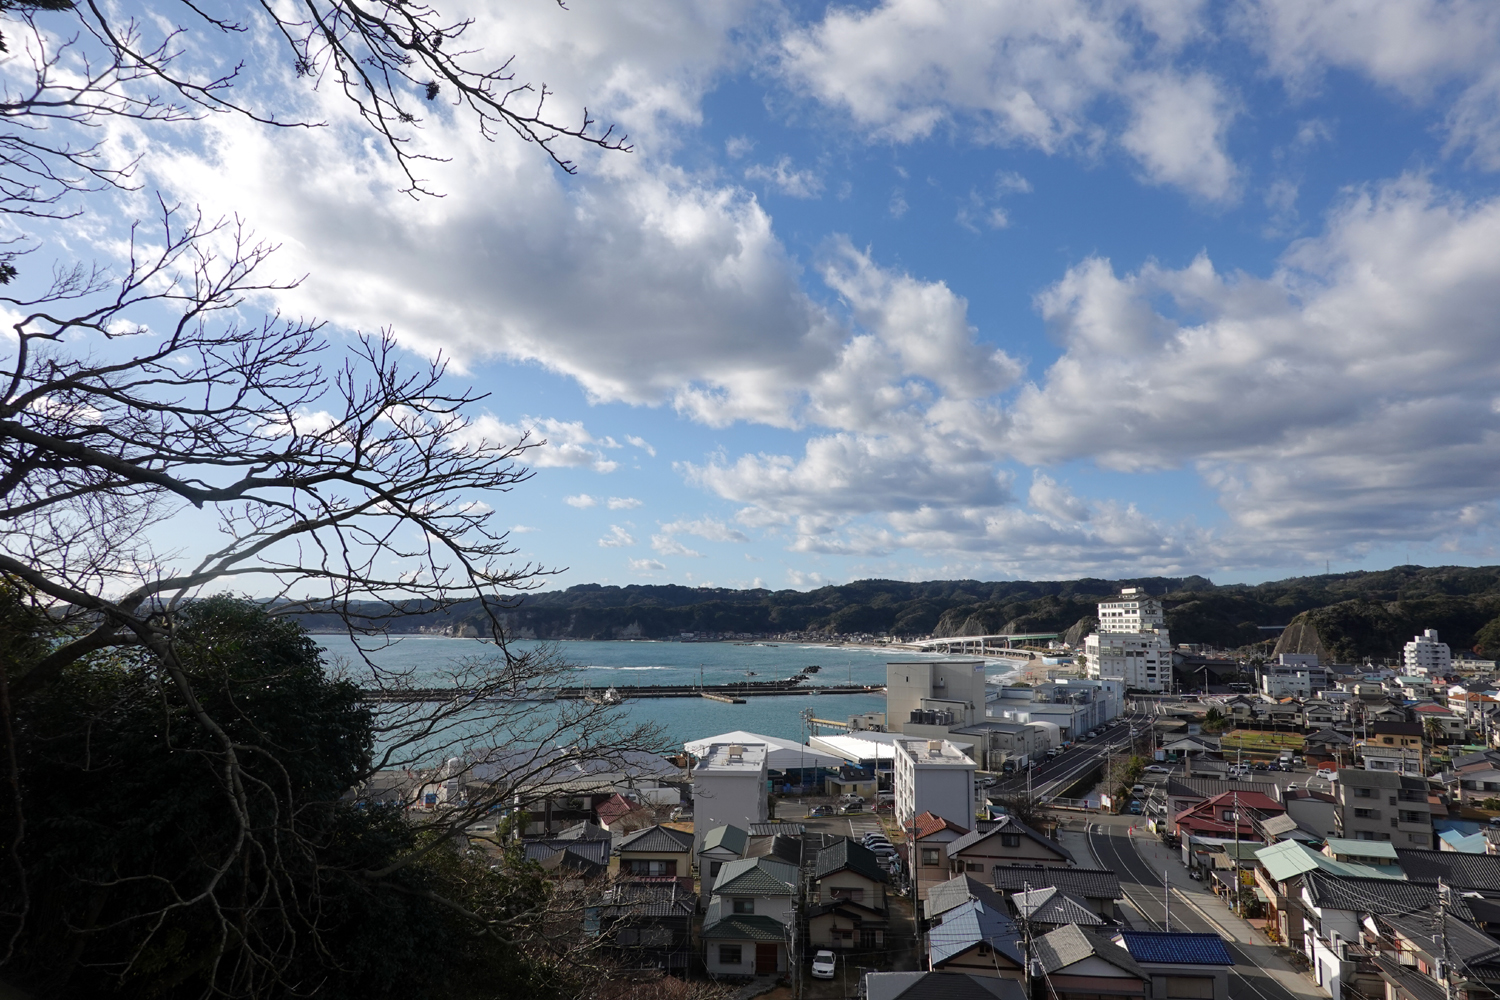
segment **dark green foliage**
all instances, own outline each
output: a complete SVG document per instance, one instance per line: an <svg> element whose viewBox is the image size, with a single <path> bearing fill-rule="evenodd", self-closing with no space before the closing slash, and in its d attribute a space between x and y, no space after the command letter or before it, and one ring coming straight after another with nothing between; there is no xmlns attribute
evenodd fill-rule
<svg viewBox="0 0 1500 1000"><path fill-rule="evenodd" d="M244 773L251 846L245 850L226 781L224 752L153 657L138 653L76 662L61 679L12 708L26 825L20 851L26 890L13 866L0 871L0 890L8 902L27 898L31 906L6 975L48 996L200 997L212 986L229 996L380 997L550 995L519 951L474 933L475 925L422 893L437 893L490 916L511 914L545 897L545 886L520 861L495 873L444 846L385 878L368 877L421 845L398 811L358 808L341 798L367 772L373 743L372 717L352 684L327 678L316 647L296 623L270 618L254 603L218 598L189 605L181 614L177 655L204 710L234 740ZM0 622L11 673L41 651L41 622L12 600ZM12 837L18 825L8 798L0 821Z"/></svg>

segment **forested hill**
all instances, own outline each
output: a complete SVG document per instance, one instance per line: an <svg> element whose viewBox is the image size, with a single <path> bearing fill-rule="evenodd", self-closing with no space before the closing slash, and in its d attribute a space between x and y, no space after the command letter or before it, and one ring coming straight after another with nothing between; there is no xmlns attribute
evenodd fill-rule
<svg viewBox="0 0 1500 1000"><path fill-rule="evenodd" d="M865 633L910 636L1072 631L1075 637L1092 628L1096 603L1117 593L1121 586L1140 586L1165 600L1173 641L1236 648L1252 645L1272 634L1257 627L1285 625L1306 611L1328 648L1341 660L1398 656L1402 645L1421 628L1436 628L1455 651L1472 647L1484 626L1500 615L1500 567L1398 567L1387 570L1303 577L1255 585L1218 586L1203 577L1102 580L984 582L969 580L914 583L888 580L866 580L804 592L667 586L580 586L528 595L503 617L512 634L523 637L593 639L669 637L683 632L748 633L822 632L831 635ZM458 606L451 615L404 618L402 628L469 628L489 632L478 603ZM307 623L316 629L334 624L314 618Z"/></svg>

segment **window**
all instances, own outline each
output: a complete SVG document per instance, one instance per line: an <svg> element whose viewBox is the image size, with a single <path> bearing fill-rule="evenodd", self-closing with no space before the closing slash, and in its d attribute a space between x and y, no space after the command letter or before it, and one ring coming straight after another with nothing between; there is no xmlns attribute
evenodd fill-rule
<svg viewBox="0 0 1500 1000"><path fill-rule="evenodd" d="M627 871L633 875L658 877L665 876L676 876L676 860L644 860L634 859L627 862Z"/></svg>
<svg viewBox="0 0 1500 1000"><path fill-rule="evenodd" d="M1207 977L1168 976L1166 980L1166 996L1175 1000L1211 1000L1214 996L1214 978Z"/></svg>
<svg viewBox="0 0 1500 1000"><path fill-rule="evenodd" d="M1402 822L1415 823L1421 823L1424 819L1423 814L1414 811L1400 810L1400 819Z"/></svg>
<svg viewBox="0 0 1500 1000"><path fill-rule="evenodd" d="M742 964L742 946L738 944L721 944L719 947L719 963L722 965L738 965Z"/></svg>
<svg viewBox="0 0 1500 1000"><path fill-rule="evenodd" d="M1372 789L1368 788L1357 788L1353 790L1356 797L1367 798L1372 797Z"/></svg>
<svg viewBox="0 0 1500 1000"><path fill-rule="evenodd" d="M1426 845L1428 841L1427 835L1423 834L1410 834L1409 837L1410 841L1415 844Z"/></svg>
<svg viewBox="0 0 1500 1000"><path fill-rule="evenodd" d="M1020 846L1020 834L1016 833L1001 833L1000 838L1001 846L1006 847L1015 848Z"/></svg>
<svg viewBox="0 0 1500 1000"><path fill-rule="evenodd" d="M1376 839L1375 834L1369 831L1357 831L1354 839L1366 841L1372 841Z"/></svg>
<svg viewBox="0 0 1500 1000"><path fill-rule="evenodd" d="M982 862L965 862L965 871L970 872L983 872L983 866Z"/></svg>
<svg viewBox="0 0 1500 1000"><path fill-rule="evenodd" d="M736 914L755 914L754 897L735 897L733 900L733 912Z"/></svg>
<svg viewBox="0 0 1500 1000"><path fill-rule="evenodd" d="M921 853L921 864L925 866L935 866L939 864L939 851L935 848L922 848Z"/></svg>
<svg viewBox="0 0 1500 1000"><path fill-rule="evenodd" d="M712 861L710 864L710 877L717 877L722 866L723 862L721 861Z"/></svg>
<svg viewBox="0 0 1500 1000"><path fill-rule="evenodd" d="M1355 816L1358 818L1366 818L1364 819L1374 818L1374 810L1367 808L1355 808Z"/></svg>
<svg viewBox="0 0 1500 1000"><path fill-rule="evenodd" d="M846 900L854 902L863 902L864 896L864 890L861 888L855 888L839 886L832 886L830 890L831 897L836 900Z"/></svg>

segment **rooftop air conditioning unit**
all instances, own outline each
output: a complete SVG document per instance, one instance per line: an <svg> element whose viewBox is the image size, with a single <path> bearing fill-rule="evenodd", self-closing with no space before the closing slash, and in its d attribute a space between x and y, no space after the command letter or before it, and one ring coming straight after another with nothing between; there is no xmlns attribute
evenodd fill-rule
<svg viewBox="0 0 1500 1000"><path fill-rule="evenodd" d="M927 744L928 753L941 755L942 751L942 742L938 740L929 740Z"/></svg>

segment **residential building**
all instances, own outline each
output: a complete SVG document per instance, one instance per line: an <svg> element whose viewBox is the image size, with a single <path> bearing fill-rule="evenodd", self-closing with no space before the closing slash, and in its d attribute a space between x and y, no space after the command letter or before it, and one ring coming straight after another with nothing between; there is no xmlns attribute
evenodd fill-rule
<svg viewBox="0 0 1500 1000"><path fill-rule="evenodd" d="M1300 900L1305 877L1311 872L1322 871L1339 877L1356 877L1398 880L1377 868L1338 861L1322 854L1295 840L1284 840L1256 851L1258 864L1255 870L1255 881L1265 897L1268 920L1284 942L1301 942L1304 934L1305 912Z"/></svg>
<svg viewBox="0 0 1500 1000"><path fill-rule="evenodd" d="M1071 867L1075 861L1070 852L1055 840L1044 836L1013 816L1003 815L987 829L971 831L947 845L946 852L951 872L955 874L966 873L982 879L999 868L1021 866L1029 868ZM1046 883L1039 877L1037 887Z"/></svg>
<svg viewBox="0 0 1500 1000"><path fill-rule="evenodd" d="M1052 929L1034 942L1033 952L1046 980L1045 996L1052 1000L1097 1000L1101 997L1123 998L1152 996L1150 975L1128 951L1103 936L1073 924ZM1179 992L1160 996L1195 996Z"/></svg>
<svg viewBox="0 0 1500 1000"><path fill-rule="evenodd" d="M1366 769L1398 772L1419 778L1427 773L1423 726L1420 722L1398 722L1376 722L1369 727L1370 735L1357 743Z"/></svg>
<svg viewBox="0 0 1500 1000"><path fill-rule="evenodd" d="M714 744L708 747L692 771L695 853L701 848L704 838L710 830L730 823L744 830L752 823L764 822L768 817L767 797L768 753L765 744Z"/></svg>
<svg viewBox="0 0 1500 1000"><path fill-rule="evenodd" d="M1452 671L1451 654L1448 645L1439 641L1438 632L1433 629L1428 629L1405 645L1403 653L1404 673L1411 675L1419 675L1431 678L1446 676Z"/></svg>
<svg viewBox="0 0 1500 1000"><path fill-rule="evenodd" d="M1027 1000L1024 988L1018 981L954 972L867 972L863 978L863 997L867 1000L933 1000L937 998L964 998L970 1000L992 997L996 1000Z"/></svg>
<svg viewBox="0 0 1500 1000"><path fill-rule="evenodd" d="M1145 931L1118 931L1114 936L1115 943L1122 944L1130 956L1151 981L1151 996L1167 998L1194 998L1198 1000L1229 1000L1228 972L1235 963L1224 942L1217 934Z"/></svg>
<svg viewBox="0 0 1500 1000"><path fill-rule="evenodd" d="M969 829L929 812L917 816L907 830L908 836L909 856L906 860L910 871L914 873L918 899L925 900L929 891L933 886L948 880L950 871L946 849L949 844L968 833Z"/></svg>
<svg viewBox="0 0 1500 1000"><path fill-rule="evenodd" d="M895 819L905 829L920 813L930 812L972 831L975 826L975 762L949 740L898 739L894 742L895 754L893 781Z"/></svg>
<svg viewBox="0 0 1500 1000"><path fill-rule="evenodd" d="M1172 648L1160 602L1140 588L1123 588L1118 600L1098 604L1098 630L1084 640L1084 660L1087 677L1096 680L1111 680L1120 682L1126 690L1161 691L1170 688L1172 672Z"/></svg>
<svg viewBox="0 0 1500 1000"><path fill-rule="evenodd" d="M1326 672L1319 666L1275 664L1266 666L1261 676L1261 692L1268 697L1277 698L1295 697L1308 698L1325 686Z"/></svg>
<svg viewBox="0 0 1500 1000"><path fill-rule="evenodd" d="M1256 836L1251 816L1272 817L1282 815L1286 810L1280 802L1266 794L1240 791L1225 791L1185 809L1173 817L1173 831L1180 837L1196 836L1218 838L1231 838L1237 835L1248 840Z"/></svg>
<svg viewBox="0 0 1500 1000"><path fill-rule="evenodd" d="M1303 831L1318 839L1336 836L1338 804L1335 794L1305 789L1286 789L1281 792L1281 803L1287 816L1295 823L1295 829Z"/></svg>
<svg viewBox="0 0 1500 1000"><path fill-rule="evenodd" d="M620 875L648 877L691 877L692 847L692 834L656 824L622 838L614 850L610 868Z"/></svg>
<svg viewBox="0 0 1500 1000"><path fill-rule="evenodd" d="M1435 900L1435 885L1419 885L1397 880L1341 877L1319 871L1306 874L1301 892L1301 902L1311 919L1307 920L1302 938L1292 944L1307 956L1318 984L1330 993L1333 1000L1344 1000L1344 987L1354 987L1362 996L1385 995L1384 983L1379 980L1378 970L1372 968L1361 977L1359 958L1362 924L1368 914L1379 912L1412 912L1430 908Z"/></svg>
<svg viewBox="0 0 1500 1000"><path fill-rule="evenodd" d="M657 968L684 977L692 967L692 930L698 898L691 890L691 880L674 879L645 881L629 880L617 882L606 891L599 913L600 946L626 968Z"/></svg>
<svg viewBox="0 0 1500 1000"><path fill-rule="evenodd" d="M1451 789L1455 784L1460 804L1468 804L1490 798L1500 798L1500 750L1486 750L1459 756L1453 760L1454 770L1445 775Z"/></svg>
<svg viewBox="0 0 1500 1000"><path fill-rule="evenodd" d="M1321 853L1338 861L1372 867L1389 876L1399 878L1406 877L1399 863L1395 846L1388 841L1352 840L1335 837L1330 837L1322 844Z"/></svg>
<svg viewBox="0 0 1500 1000"><path fill-rule="evenodd" d="M1053 886L1011 894L1011 904L1017 916L1029 920L1034 932L1045 933L1061 926L1074 925L1094 929L1113 923L1090 907L1087 901L1063 891Z"/></svg>
<svg viewBox="0 0 1500 1000"><path fill-rule="evenodd" d="M722 825L709 831L697 848L698 867L702 891L706 894L710 893L723 865L729 862L740 860L748 855L749 833L744 829L731 825Z"/></svg>
<svg viewBox="0 0 1500 1000"><path fill-rule="evenodd" d="M935 659L916 661L895 661L887 663L887 728L893 732L913 735L943 737L949 729L973 725L984 720L986 697L985 661L981 659Z"/></svg>
<svg viewBox="0 0 1500 1000"><path fill-rule="evenodd" d="M1467 727L1464 719L1448 707L1432 702L1413 705L1411 709L1414 718L1422 727L1430 743L1435 734L1439 743L1448 744L1462 741L1466 735Z"/></svg>
<svg viewBox="0 0 1500 1000"><path fill-rule="evenodd" d="M1380 770L1342 769L1335 785L1339 808L1335 818L1337 837L1349 840L1387 841L1400 848L1426 848L1432 845L1431 811L1426 779Z"/></svg>
<svg viewBox="0 0 1500 1000"><path fill-rule="evenodd" d="M933 971L960 972L995 978L1021 980L1025 978L1021 935L1002 897L982 883L965 876L956 876L947 882L934 887L924 905L926 915L928 964Z"/></svg>
<svg viewBox="0 0 1500 1000"><path fill-rule="evenodd" d="M875 854L860 844L848 839L841 839L817 852L813 873L813 900L807 916L809 939L813 947L844 951L857 950L869 954L883 947L888 921L886 886L888 879Z"/></svg>
<svg viewBox="0 0 1500 1000"><path fill-rule="evenodd" d="M974 758L983 770L1001 773L1009 763L1011 769L1023 768L1051 747L1047 727L1036 724L1010 722L988 719L975 725L951 730L952 734L967 737L975 741Z"/></svg>
<svg viewBox="0 0 1500 1000"><path fill-rule="evenodd" d="M705 965L710 974L732 976L764 976L786 971L788 967L788 929L791 925L798 875L798 868L767 856L731 862L722 867L705 914L701 936L705 946Z"/></svg>
<svg viewBox="0 0 1500 1000"><path fill-rule="evenodd" d="M1047 884L1087 903L1091 910L1112 921L1120 919L1116 901L1124 898L1117 874L1108 870L1052 867L1042 871L1020 867L1005 867L992 870L992 883L996 891L1011 895L1038 889L1039 876L1044 877Z"/></svg>

